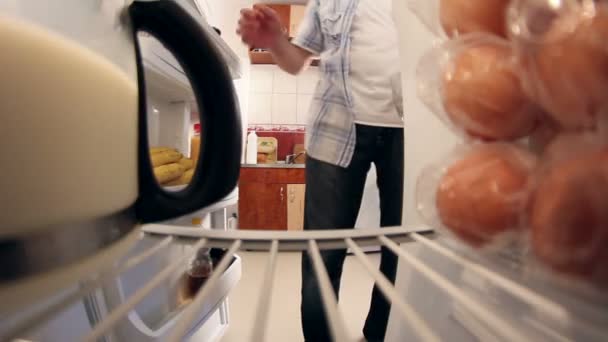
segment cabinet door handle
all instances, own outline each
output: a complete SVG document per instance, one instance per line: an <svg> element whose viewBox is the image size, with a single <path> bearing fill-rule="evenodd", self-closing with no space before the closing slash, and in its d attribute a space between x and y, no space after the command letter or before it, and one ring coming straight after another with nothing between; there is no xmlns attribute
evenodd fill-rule
<svg viewBox="0 0 608 342"><path fill-rule="evenodd" d="M284 200L284 187L281 187L280 190L280 197L282 203Z"/></svg>

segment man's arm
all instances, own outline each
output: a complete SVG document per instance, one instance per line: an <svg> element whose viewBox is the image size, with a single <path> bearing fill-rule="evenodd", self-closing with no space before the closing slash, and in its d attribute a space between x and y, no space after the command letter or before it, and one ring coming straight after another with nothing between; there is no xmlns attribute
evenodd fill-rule
<svg viewBox="0 0 608 342"><path fill-rule="evenodd" d="M254 5L254 9L242 9L237 33L242 37L243 42L250 46L254 46L268 47L277 65L283 70L291 74L295 75L301 72L309 65L314 53L291 43L283 32L280 20L275 11L268 7L263 5Z"/></svg>
<svg viewBox="0 0 608 342"><path fill-rule="evenodd" d="M301 48L289 42L287 38L283 37L277 41L276 45L270 50L278 66L284 71L293 75L297 75L310 65L313 54L311 52Z"/></svg>

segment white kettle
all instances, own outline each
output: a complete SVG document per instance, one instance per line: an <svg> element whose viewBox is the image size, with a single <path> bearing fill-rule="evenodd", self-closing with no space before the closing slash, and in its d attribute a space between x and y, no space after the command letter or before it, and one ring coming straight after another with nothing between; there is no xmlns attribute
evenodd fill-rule
<svg viewBox="0 0 608 342"><path fill-rule="evenodd" d="M0 284L69 264L96 253L122 239L139 224L169 219L189 213L217 201L233 190L237 183L241 151L241 128L232 81L226 65L205 31L181 6L171 1L73 0L0 0L0 119L0 258L3 264L0 273ZM195 174L188 188L174 193L164 191L155 180L150 162L146 122L145 79L137 39L139 31L144 31L158 39L177 59L190 80L198 105L203 138Z"/></svg>

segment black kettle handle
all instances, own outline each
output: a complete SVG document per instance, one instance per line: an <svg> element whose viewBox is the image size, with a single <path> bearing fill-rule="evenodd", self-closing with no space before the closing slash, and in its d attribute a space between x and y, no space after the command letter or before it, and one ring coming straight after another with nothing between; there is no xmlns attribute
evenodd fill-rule
<svg viewBox="0 0 608 342"><path fill-rule="evenodd" d="M192 212L216 202L230 193L236 186L239 175L242 146L241 126L234 89L230 73L222 57L203 29L189 13L179 5L171 1L160 0L152 2L135 1L129 7L128 12L132 23L137 59L139 91L139 197L136 205L137 215L140 222L147 223L178 217ZM201 145L195 173L189 186L180 192L168 192L163 190L154 177L149 154L146 96L143 63L137 36L138 31L147 32L159 40L176 58L185 72L193 88L198 106L201 125Z"/></svg>

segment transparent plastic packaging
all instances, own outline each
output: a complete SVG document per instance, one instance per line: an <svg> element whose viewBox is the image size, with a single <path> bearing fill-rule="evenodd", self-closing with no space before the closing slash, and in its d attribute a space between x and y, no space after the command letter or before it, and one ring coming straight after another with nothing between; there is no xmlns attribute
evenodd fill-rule
<svg viewBox="0 0 608 342"><path fill-rule="evenodd" d="M464 136L486 140L514 140L530 135L543 111L526 96L519 79L519 64L509 41L489 34L473 33L446 42L432 50L423 57L417 69L418 95L425 104L448 125Z"/></svg>
<svg viewBox="0 0 608 342"><path fill-rule="evenodd" d="M422 57L417 69L418 95L431 111L463 138L463 145L456 147L451 155L424 170L417 183L417 202L419 211L428 223L439 231L452 246L477 260L522 266L527 280L576 294L576 298L600 302L608 298L600 293L608 287L608 113L608 0L549 0L473 1L446 0L412 1L409 6L431 30L446 40ZM488 11L503 12L507 34L481 26L475 15L485 11L484 20L491 17ZM453 10L454 17L445 14Z"/></svg>
<svg viewBox="0 0 608 342"><path fill-rule="evenodd" d="M558 136L547 148L537 174L535 188L530 200L528 225L530 230L531 253L535 263L542 264L552 271L589 282L602 287L608 286L608 207L606 199L608 192L608 146L606 138L593 133L569 133Z"/></svg>
<svg viewBox="0 0 608 342"><path fill-rule="evenodd" d="M507 30L505 21L506 17L506 11L510 0L409 0L408 5L410 9L429 30L438 36L444 38L452 38L460 35L477 32L484 32L493 34L502 37L506 37Z"/></svg>
<svg viewBox="0 0 608 342"><path fill-rule="evenodd" d="M533 172L536 165L536 156L518 145L506 143L464 145L459 147L440 163L427 168L418 181L417 190L418 209L424 218L435 227L439 227L440 231L476 249L493 252L503 249L519 249L523 243L525 221L524 212L531 189Z"/></svg>
<svg viewBox="0 0 608 342"><path fill-rule="evenodd" d="M508 20L510 35L524 70L522 77L526 91L538 103L565 129L593 129L608 117L608 50L608 2L588 0L565 0L559 1L537 0L514 0L508 9Z"/></svg>
<svg viewBox="0 0 608 342"><path fill-rule="evenodd" d="M542 155L547 147L560 133L562 131L558 124L552 120L546 117L541 117L539 122L529 136L528 143L530 150L538 155Z"/></svg>

